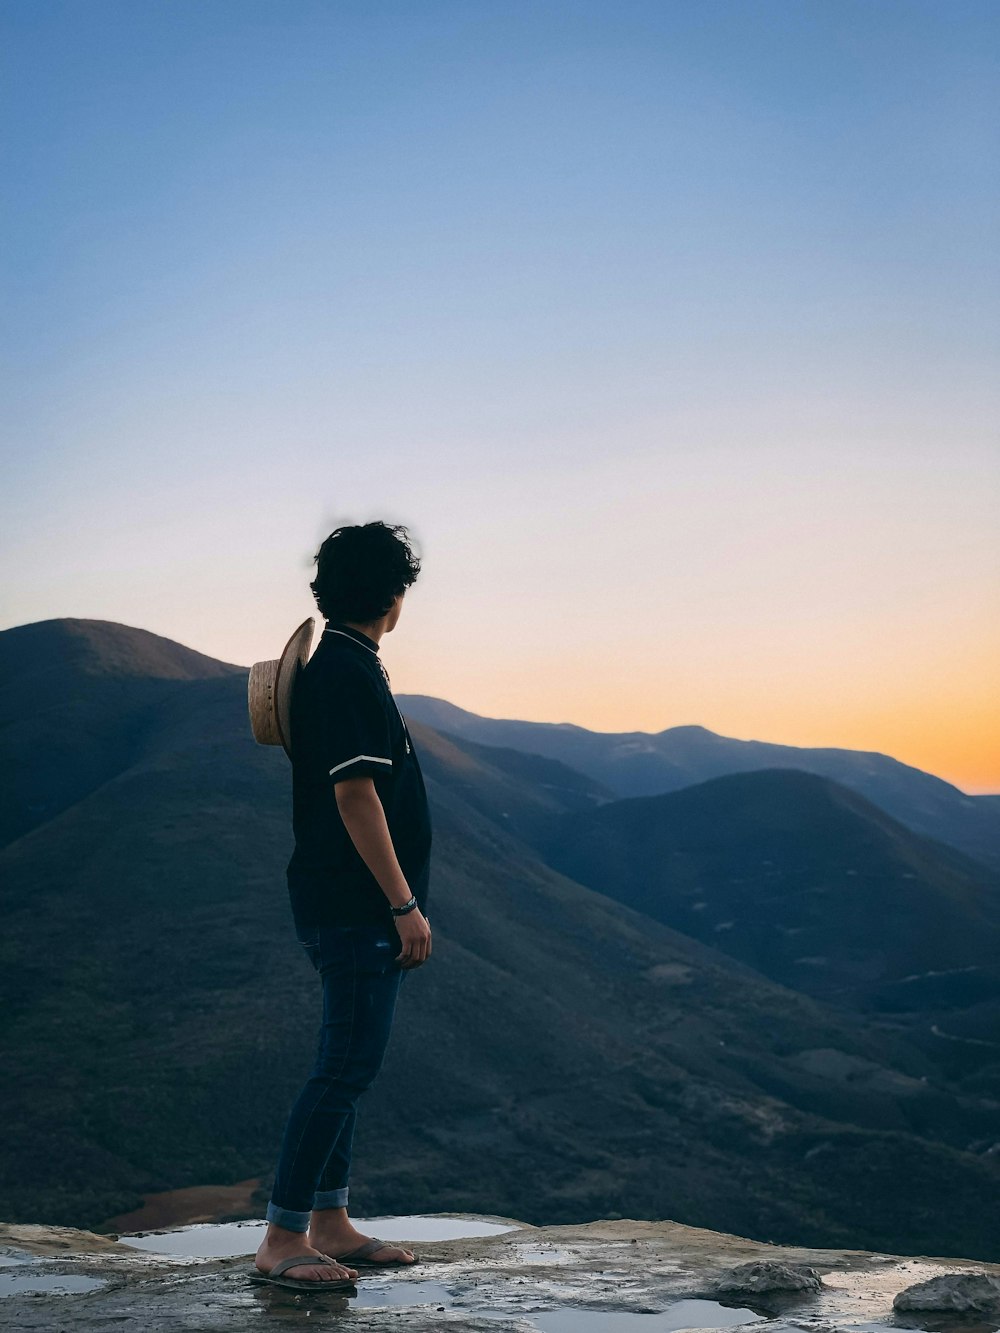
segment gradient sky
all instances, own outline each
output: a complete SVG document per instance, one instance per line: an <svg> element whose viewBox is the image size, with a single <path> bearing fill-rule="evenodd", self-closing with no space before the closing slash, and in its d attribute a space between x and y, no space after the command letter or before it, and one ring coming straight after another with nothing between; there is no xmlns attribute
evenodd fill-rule
<svg viewBox="0 0 1000 1333"><path fill-rule="evenodd" d="M0 626L70 615L136 624L235 663L272 657L313 606L307 585L317 544L336 524L380 518L409 525L425 565L382 652L396 692L431 693L478 712L625 731L697 723L728 736L882 751L973 791L1000 791L1000 456L996 436L1000 382L999 107L1000 5L952 0L519 0L317 2L313 0L2 0L4 407Z"/></svg>

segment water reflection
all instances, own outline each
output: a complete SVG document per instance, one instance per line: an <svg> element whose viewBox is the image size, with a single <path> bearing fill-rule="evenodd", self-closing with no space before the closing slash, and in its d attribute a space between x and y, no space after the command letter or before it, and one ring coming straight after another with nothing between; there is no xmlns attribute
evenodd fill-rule
<svg viewBox="0 0 1000 1333"><path fill-rule="evenodd" d="M0 1297L30 1293L59 1294L73 1294L91 1290L107 1285L102 1279L79 1274L59 1274L0 1272Z"/></svg>
<svg viewBox="0 0 1000 1333"><path fill-rule="evenodd" d="M748 1309L727 1307L711 1300L685 1299L677 1302L664 1311L656 1313L638 1313L572 1308L532 1313L530 1317L536 1324L541 1333L672 1333L684 1329L717 1329L754 1322L765 1318Z"/></svg>
<svg viewBox="0 0 1000 1333"><path fill-rule="evenodd" d="M194 1224L178 1228L119 1235L120 1243L150 1252L184 1258L226 1257L255 1254L267 1225L262 1219L229 1223ZM513 1226L477 1218L428 1215L351 1218L358 1228L393 1243L418 1243L423 1240L451 1240L493 1235L517 1229Z"/></svg>
<svg viewBox="0 0 1000 1333"><path fill-rule="evenodd" d="M350 1298L351 1305L368 1308L389 1307L405 1307L424 1304L431 1304L450 1309L452 1300L449 1290L443 1283L435 1281L398 1281L377 1285L368 1281L357 1283L358 1295Z"/></svg>

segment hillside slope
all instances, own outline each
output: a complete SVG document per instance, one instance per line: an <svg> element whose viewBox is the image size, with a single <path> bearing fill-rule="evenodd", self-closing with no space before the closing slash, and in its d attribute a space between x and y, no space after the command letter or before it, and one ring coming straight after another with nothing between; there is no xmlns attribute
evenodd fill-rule
<svg viewBox="0 0 1000 1333"><path fill-rule="evenodd" d="M0 737L4 761L0 770L0 847L43 823L125 769L142 753L145 726L154 709L193 681L231 678L245 675L245 670L213 659L148 631L105 621L68 619L38 622L0 632Z"/></svg>
<svg viewBox="0 0 1000 1333"><path fill-rule="evenodd" d="M489 1209L541 1222L582 1220L605 1214L662 1217L773 1239L991 1257L1000 1228L1000 1166L987 1149L997 1103L953 1089L914 1042L777 984L746 964L548 868L494 807L495 793L517 799L521 828L577 808L599 816L588 785L550 768L536 796L521 760L469 758L416 722L410 730L427 767L436 839L428 915L436 932L433 961L407 980L384 1074L366 1096L357 1136L356 1211ZM133 753L121 771L9 845L0 856L5 931L0 939L0 1058L9 1074L1 1104L0 1217L90 1226L138 1204L144 1192L270 1172L288 1107L310 1065L318 1020L317 982L292 936L283 872L290 851L289 768L282 752L254 745L248 732L244 674L227 670L183 681L138 710ZM830 1076L829 1051L850 1064L853 1077Z"/></svg>
<svg viewBox="0 0 1000 1333"><path fill-rule="evenodd" d="M719 777L666 795L623 800L554 816L534 842L545 859L561 872L743 960L777 981L829 1001L890 1010L919 1006L921 993L948 1007L1000 996L1000 875L948 847L915 834L857 793L812 773L775 769Z"/></svg>

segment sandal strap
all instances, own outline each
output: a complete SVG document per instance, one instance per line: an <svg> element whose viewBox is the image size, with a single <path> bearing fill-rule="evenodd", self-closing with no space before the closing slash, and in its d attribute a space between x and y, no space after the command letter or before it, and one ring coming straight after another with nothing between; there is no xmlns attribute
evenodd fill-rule
<svg viewBox="0 0 1000 1333"><path fill-rule="evenodd" d="M337 1262L325 1255L301 1254L287 1257L281 1260L270 1269L267 1276L272 1278L280 1275L291 1267L301 1265L332 1265ZM316 1279L317 1284L326 1280Z"/></svg>
<svg viewBox="0 0 1000 1333"><path fill-rule="evenodd" d="M390 1246L392 1243L376 1237L372 1237L347 1254L338 1256L338 1263L350 1263L352 1259L363 1259L380 1249Z"/></svg>

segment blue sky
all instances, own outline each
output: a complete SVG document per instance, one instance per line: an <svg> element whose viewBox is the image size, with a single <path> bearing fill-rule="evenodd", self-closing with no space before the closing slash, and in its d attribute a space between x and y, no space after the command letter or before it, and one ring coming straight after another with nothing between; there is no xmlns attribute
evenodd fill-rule
<svg viewBox="0 0 1000 1333"><path fill-rule="evenodd" d="M4 2L2 246L6 325L1 625L73 614L135 623L235 662L270 656L311 606L306 585L311 551L337 521L406 521L425 546L425 571L393 647L395 688L441 695L477 711L618 729L698 722L731 735L880 749L974 785L1000 786L996 727L986 755L982 720L998 639L998 96L999 7L953 0L663 0L659 3L316 3L312 0ZM622 641L637 651L638 679L621 664ZM565 662L583 665L568 689Z"/></svg>

